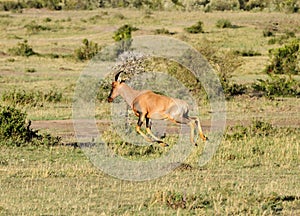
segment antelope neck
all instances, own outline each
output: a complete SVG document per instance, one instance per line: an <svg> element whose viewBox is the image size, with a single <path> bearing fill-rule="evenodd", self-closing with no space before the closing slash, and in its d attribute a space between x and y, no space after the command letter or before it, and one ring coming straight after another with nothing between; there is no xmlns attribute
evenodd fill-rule
<svg viewBox="0 0 300 216"><path fill-rule="evenodd" d="M136 90L132 89L132 88L125 84L123 84L123 85L120 89L119 91L121 96L127 103L129 105L132 107L133 103L132 105L134 99L140 94L140 92Z"/></svg>

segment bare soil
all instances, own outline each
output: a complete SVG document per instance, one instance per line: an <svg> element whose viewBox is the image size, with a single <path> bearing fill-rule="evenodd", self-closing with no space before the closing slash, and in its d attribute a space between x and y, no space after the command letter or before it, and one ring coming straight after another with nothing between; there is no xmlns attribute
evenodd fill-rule
<svg viewBox="0 0 300 216"><path fill-rule="evenodd" d="M48 120L32 121L31 127L37 130L50 132L53 135L62 137L63 143L75 142L76 138L74 127L72 118L67 120ZM273 126L280 127L285 127L289 126L300 127L300 122L296 119L281 119L273 123ZM99 120L97 124L99 131L102 132L106 130L112 124L109 121ZM226 120L226 126L245 125L249 125L252 121L244 121L242 122L238 120ZM180 128L177 124L168 124L166 132L170 134L178 133ZM209 120L201 121L202 128L205 134L210 130L211 126L211 122Z"/></svg>

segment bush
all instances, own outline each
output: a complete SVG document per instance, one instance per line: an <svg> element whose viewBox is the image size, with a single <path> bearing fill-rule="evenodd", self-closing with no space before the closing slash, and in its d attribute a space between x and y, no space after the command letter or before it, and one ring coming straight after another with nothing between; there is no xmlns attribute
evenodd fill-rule
<svg viewBox="0 0 300 216"><path fill-rule="evenodd" d="M131 45L132 41L132 31L134 31L139 30L136 28L131 26L131 25L126 24L118 28L118 30L114 32L113 38L116 42L120 42L119 43L116 53L117 51L117 55L123 52L130 50Z"/></svg>
<svg viewBox="0 0 300 216"><path fill-rule="evenodd" d="M113 39L117 42L119 41L131 39L132 35L132 31L135 29L130 25L126 24L118 28L118 30L114 32Z"/></svg>
<svg viewBox="0 0 300 216"><path fill-rule="evenodd" d="M160 28L162 29L157 29L153 32L156 34L162 34L169 35L173 35L176 33L174 32L170 32L168 29L164 28Z"/></svg>
<svg viewBox="0 0 300 216"><path fill-rule="evenodd" d="M5 11L11 11L18 10L26 8L35 8L39 9L43 8L47 8L51 10L61 10L62 8L61 4L61 0L29 0L25 1L6 1L0 2L0 9L1 9Z"/></svg>
<svg viewBox="0 0 300 216"><path fill-rule="evenodd" d="M29 0L26 2L26 6L29 8L34 8L39 9L43 8L43 5L41 1L33 0Z"/></svg>
<svg viewBox="0 0 300 216"><path fill-rule="evenodd" d="M212 57L211 62L215 69L217 69L217 70L222 87L226 98L229 99L230 97L239 95L244 94L246 90L246 86L240 84L234 83L231 79L233 71L235 70L241 65L241 61L238 57L234 52L225 52L223 53L215 54L213 58Z"/></svg>
<svg viewBox="0 0 300 216"><path fill-rule="evenodd" d="M36 71L36 69L34 68L27 68L26 67L25 72L30 73L35 73Z"/></svg>
<svg viewBox="0 0 300 216"><path fill-rule="evenodd" d="M45 93L40 91L33 91L17 90L15 89L11 91L5 91L2 95L2 100L9 103L13 105L23 105L21 106L28 105L33 107L38 106L43 106L45 102L54 103L56 103L61 102L63 97L61 92L50 90L51 91Z"/></svg>
<svg viewBox="0 0 300 216"><path fill-rule="evenodd" d="M69 1L64 1L64 6L63 8L67 10L90 10L99 7L100 5L99 1L85 0L67 0Z"/></svg>
<svg viewBox="0 0 300 216"><path fill-rule="evenodd" d="M79 48L74 51L74 55L76 59L81 61L88 60L92 59L101 49L98 45L98 44L91 41L88 41L88 39L84 39L83 42L82 40L83 46Z"/></svg>
<svg viewBox="0 0 300 216"><path fill-rule="evenodd" d="M33 20L33 22L24 26L27 30L28 34L35 34L41 31L47 31L51 30L51 28L47 26L40 25L36 23Z"/></svg>
<svg viewBox="0 0 300 216"><path fill-rule="evenodd" d="M242 125L238 125L230 127L228 127L226 132L225 135L226 139L233 140L239 140L250 137L259 136L269 136L273 135L278 131L270 123L253 119L255 120L252 120L251 124L247 126Z"/></svg>
<svg viewBox="0 0 300 216"><path fill-rule="evenodd" d="M25 4L19 1L2 1L4 2L0 2L0 10L4 11L19 10L25 8Z"/></svg>
<svg viewBox="0 0 300 216"><path fill-rule="evenodd" d="M261 56L261 53L258 52L251 49L250 50L246 50L238 51L240 50L234 51L234 54L245 57Z"/></svg>
<svg viewBox="0 0 300 216"><path fill-rule="evenodd" d="M290 40L296 38L296 36L295 32L291 31L286 31L285 34L283 34L279 36L271 38L268 42L268 44L275 44L277 43L282 45L282 44L290 42ZM271 35L274 36L276 35Z"/></svg>
<svg viewBox="0 0 300 216"><path fill-rule="evenodd" d="M203 27L203 23L202 21L198 21L197 23L189 27L185 28L185 32L186 31L189 33L195 34L202 33L204 32Z"/></svg>
<svg viewBox="0 0 300 216"><path fill-rule="evenodd" d="M26 120L26 113L21 112L21 111L9 106L5 107L0 106L0 145L16 146L29 145L27 144L36 145L42 145L51 146L56 145L60 143L60 137L54 137L49 134L39 135L38 131L30 129L31 122Z"/></svg>
<svg viewBox="0 0 300 216"><path fill-rule="evenodd" d="M10 54L20 56L24 56L28 57L32 55L36 55L37 53L33 51L33 48L29 45L27 40L22 41L24 42L19 42L16 47L10 48L8 51Z"/></svg>
<svg viewBox="0 0 300 216"><path fill-rule="evenodd" d="M239 0L212 0L210 4L212 10L222 11L229 10L235 10L240 8Z"/></svg>
<svg viewBox="0 0 300 216"><path fill-rule="evenodd" d="M263 30L263 36L266 37L271 37L275 35L274 31L270 29L267 29Z"/></svg>
<svg viewBox="0 0 300 216"><path fill-rule="evenodd" d="M168 208L175 209L188 209L189 211L197 209L209 209L213 208L213 203L210 197L207 193L201 194L188 194L178 191L157 191L152 197L150 201L151 205L156 204L161 205Z"/></svg>
<svg viewBox="0 0 300 216"><path fill-rule="evenodd" d="M283 11L289 13L295 13L299 11L300 7L299 1L297 0L277 0L275 1L274 2L275 6L278 11Z"/></svg>
<svg viewBox="0 0 300 216"><path fill-rule="evenodd" d="M300 58L300 49L299 40L294 40L280 48L274 49L269 50L269 54L271 61L271 63L266 67L265 71L269 74L299 74L300 70L300 64L299 66Z"/></svg>
<svg viewBox="0 0 300 216"><path fill-rule="evenodd" d="M257 0L248 0L246 1L247 0L243 1L243 4L240 4L240 9L243 9L249 11L254 9L258 9L261 10L267 7L268 5L269 4L265 1Z"/></svg>
<svg viewBox="0 0 300 216"><path fill-rule="evenodd" d="M233 26L231 22L229 20L225 19L219 19L216 24L216 27L221 28L232 28Z"/></svg>
<svg viewBox="0 0 300 216"><path fill-rule="evenodd" d="M60 6L61 0L41 0L41 1L43 8L47 8L51 10L61 10L62 8L61 4Z"/></svg>
<svg viewBox="0 0 300 216"><path fill-rule="evenodd" d="M212 88L221 90L225 95L226 99L229 99L233 96L240 95L246 93L247 87L244 85L236 83L232 80L232 74L236 69L242 65L242 59L235 52L229 51L219 51L213 43L207 40L200 42L196 48L208 61L217 73L222 89L220 89L218 85ZM185 56L186 59L192 59L192 56ZM212 86L216 84L211 83ZM194 88L196 87L191 87Z"/></svg>
<svg viewBox="0 0 300 216"><path fill-rule="evenodd" d="M228 100L231 97L239 95L242 95L246 93L247 87L244 85L232 82L226 81L227 82L223 82L225 81L221 82L225 96Z"/></svg>
<svg viewBox="0 0 300 216"><path fill-rule="evenodd" d="M275 96L280 96L287 97L294 96L299 97L300 95L300 83L295 80L291 78L282 77L276 76L270 76L270 79L265 80L259 79L258 78L257 82L252 85L252 88L260 93L264 96L271 98Z"/></svg>

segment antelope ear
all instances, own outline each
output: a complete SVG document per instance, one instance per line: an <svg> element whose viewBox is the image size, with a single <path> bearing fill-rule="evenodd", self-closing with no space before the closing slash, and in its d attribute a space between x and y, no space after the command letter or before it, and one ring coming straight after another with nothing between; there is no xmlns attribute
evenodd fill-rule
<svg viewBox="0 0 300 216"><path fill-rule="evenodd" d="M128 79L130 78L126 77L119 82L122 83L126 81L126 80L130 80Z"/></svg>

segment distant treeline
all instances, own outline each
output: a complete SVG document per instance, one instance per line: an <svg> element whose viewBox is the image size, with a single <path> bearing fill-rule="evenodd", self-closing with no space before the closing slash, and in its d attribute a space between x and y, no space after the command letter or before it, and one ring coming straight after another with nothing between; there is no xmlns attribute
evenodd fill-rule
<svg viewBox="0 0 300 216"><path fill-rule="evenodd" d="M6 0L0 1L0 10L5 11L16 11L28 8L35 8L39 9L43 8L47 8L51 10L89 10L97 8L132 8L156 10L176 9L185 10L201 10L207 12L214 11L237 10L242 10L247 11L256 10L281 11L291 13L296 13L300 11L300 0Z"/></svg>

